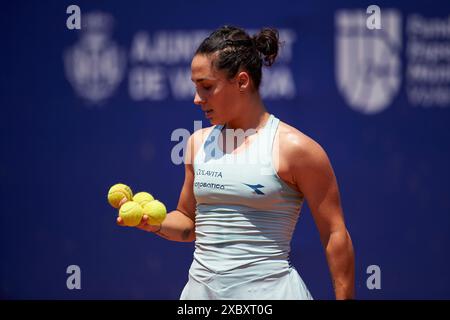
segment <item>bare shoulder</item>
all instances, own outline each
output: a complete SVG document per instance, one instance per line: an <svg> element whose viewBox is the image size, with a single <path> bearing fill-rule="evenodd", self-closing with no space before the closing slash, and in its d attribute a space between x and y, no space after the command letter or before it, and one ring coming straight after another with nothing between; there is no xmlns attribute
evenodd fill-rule
<svg viewBox="0 0 450 320"><path fill-rule="evenodd" d="M191 144L195 149L195 147L199 147L210 133L214 127L215 126L211 126L209 127L201 128L193 132L189 138Z"/></svg>
<svg viewBox="0 0 450 320"><path fill-rule="evenodd" d="M312 162L323 161L327 161L327 156L325 151L322 146L310 137L294 127L281 121L278 129L280 154L290 165L290 166L295 165L296 167L310 164Z"/></svg>
<svg viewBox="0 0 450 320"><path fill-rule="evenodd" d="M192 133L188 141L188 147L187 149L189 153L190 151L189 160L190 158L190 163L193 163L193 160L198 151L200 147L203 143L206 138L210 133L214 127L215 126L211 126L209 127L201 128Z"/></svg>
<svg viewBox="0 0 450 320"><path fill-rule="evenodd" d="M190 137L192 139L196 139L198 138L202 140L203 141L206 136L211 132L214 127L215 126L208 126L210 127L201 128L193 132Z"/></svg>

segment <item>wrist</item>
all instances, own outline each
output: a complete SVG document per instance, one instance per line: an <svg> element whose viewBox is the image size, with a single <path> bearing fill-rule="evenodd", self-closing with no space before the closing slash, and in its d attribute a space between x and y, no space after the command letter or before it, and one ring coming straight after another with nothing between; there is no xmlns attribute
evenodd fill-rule
<svg viewBox="0 0 450 320"><path fill-rule="evenodd" d="M151 231L151 232L156 233L156 234L160 232L162 228L162 223L158 224L160 225L155 226L156 228L156 229Z"/></svg>

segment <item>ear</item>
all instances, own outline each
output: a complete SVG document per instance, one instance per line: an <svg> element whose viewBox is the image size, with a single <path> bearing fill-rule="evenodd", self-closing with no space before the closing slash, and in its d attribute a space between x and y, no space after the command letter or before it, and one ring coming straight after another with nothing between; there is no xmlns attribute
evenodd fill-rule
<svg viewBox="0 0 450 320"><path fill-rule="evenodd" d="M237 76L237 81L239 88L240 91L243 92L249 88L250 86L250 78L249 74L245 71L241 71Z"/></svg>

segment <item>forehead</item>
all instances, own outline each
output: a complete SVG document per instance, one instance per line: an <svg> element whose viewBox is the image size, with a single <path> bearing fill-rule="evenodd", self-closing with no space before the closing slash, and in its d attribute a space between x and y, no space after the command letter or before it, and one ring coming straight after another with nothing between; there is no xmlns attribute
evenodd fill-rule
<svg viewBox="0 0 450 320"><path fill-rule="evenodd" d="M201 81L207 79L216 79L220 78L220 73L213 67L212 62L212 57L205 55L195 55L192 61L191 66L191 76L193 81L196 82Z"/></svg>

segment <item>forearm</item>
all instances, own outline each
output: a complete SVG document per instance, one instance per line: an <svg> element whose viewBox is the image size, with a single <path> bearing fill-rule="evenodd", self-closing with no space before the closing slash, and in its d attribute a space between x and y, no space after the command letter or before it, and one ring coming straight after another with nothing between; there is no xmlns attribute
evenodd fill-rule
<svg viewBox="0 0 450 320"><path fill-rule="evenodd" d="M195 224L191 219L181 212L177 210L174 210L167 214L166 218L161 225L153 226L147 225L144 227L142 227L143 230L155 233L157 235L168 240L182 242L191 242L195 240Z"/></svg>
<svg viewBox="0 0 450 320"><path fill-rule="evenodd" d="M355 287L354 280L354 254L352 242L350 236L345 228L343 230L339 230L331 233L326 244L325 245L326 255L330 271L332 277L335 294L337 300L349 299L353 299Z"/></svg>

